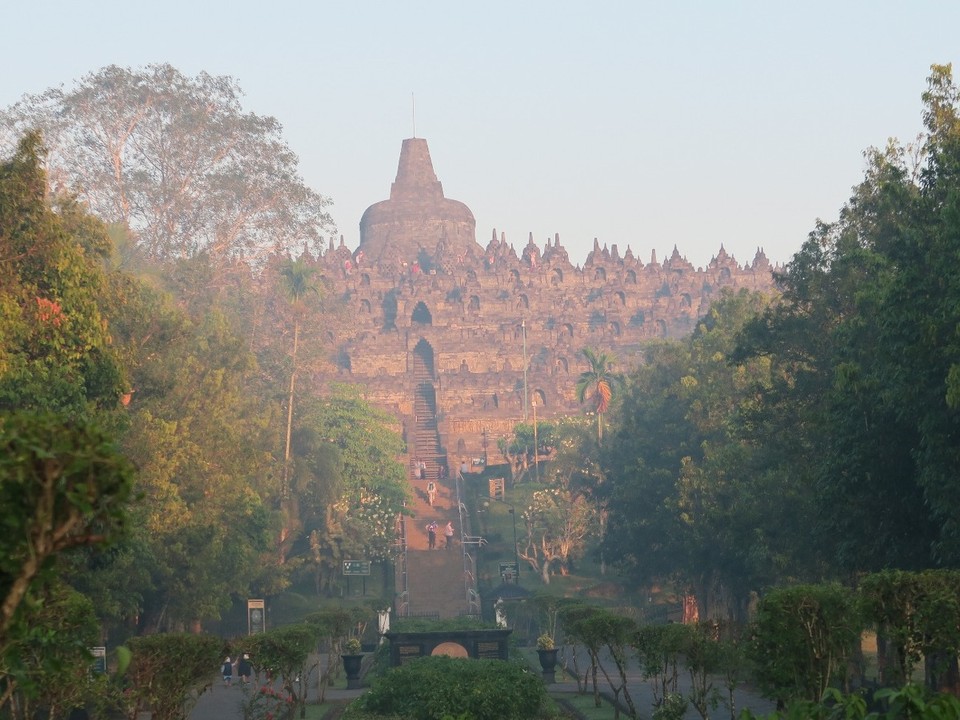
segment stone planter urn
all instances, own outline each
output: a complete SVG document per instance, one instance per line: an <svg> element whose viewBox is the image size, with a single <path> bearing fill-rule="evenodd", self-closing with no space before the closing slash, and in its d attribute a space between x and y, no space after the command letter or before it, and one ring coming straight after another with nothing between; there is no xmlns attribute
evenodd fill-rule
<svg viewBox="0 0 960 720"><path fill-rule="evenodd" d="M357 689L361 687L360 675L363 657L363 654L343 654L341 657L344 669L347 679L347 689Z"/></svg>
<svg viewBox="0 0 960 720"><path fill-rule="evenodd" d="M539 648L537 652L542 670L542 674L543 680L547 683L555 683L555 670L557 662L557 658L558 648L548 648L550 649Z"/></svg>

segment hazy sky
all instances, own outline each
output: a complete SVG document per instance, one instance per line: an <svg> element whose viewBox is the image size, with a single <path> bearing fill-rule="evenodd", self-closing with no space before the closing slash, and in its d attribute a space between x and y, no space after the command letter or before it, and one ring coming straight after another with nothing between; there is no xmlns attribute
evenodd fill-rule
<svg viewBox="0 0 960 720"><path fill-rule="evenodd" d="M201 71L234 77L245 93L245 110L278 118L307 183L333 200L332 214L349 247L358 246L360 217L367 206L388 197L403 139L414 135L410 94L416 101L416 136L426 138L446 196L466 203L476 215L478 241L485 246L494 228L520 251L531 232L539 246L558 232L574 263L582 263L593 243L630 247L645 263L655 249L660 260L676 246L694 265L704 266L722 245L742 263L750 262L760 245L773 262L787 262L819 218L833 220L864 172L863 151L895 137L908 142L921 131L921 97L931 64L960 61L960 2L887 1L627 2L423 2L180 0L157 2L6 0L3 7L4 41L0 45L0 107L53 86L66 85L110 63L133 68L166 61L191 76Z"/></svg>

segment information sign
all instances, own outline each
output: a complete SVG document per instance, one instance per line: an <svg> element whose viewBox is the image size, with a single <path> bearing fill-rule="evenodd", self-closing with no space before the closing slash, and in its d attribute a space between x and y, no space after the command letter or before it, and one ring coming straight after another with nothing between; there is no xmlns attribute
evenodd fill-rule
<svg viewBox="0 0 960 720"><path fill-rule="evenodd" d="M371 573L371 565L370 561L343 560L343 575L348 576L369 576Z"/></svg>
<svg viewBox="0 0 960 720"><path fill-rule="evenodd" d="M98 674L104 674L107 672L106 657L106 647L100 646L90 648L93 658L93 671Z"/></svg>
<svg viewBox="0 0 960 720"><path fill-rule="evenodd" d="M518 573L518 562L500 562L499 564L500 574L503 575L516 576Z"/></svg>

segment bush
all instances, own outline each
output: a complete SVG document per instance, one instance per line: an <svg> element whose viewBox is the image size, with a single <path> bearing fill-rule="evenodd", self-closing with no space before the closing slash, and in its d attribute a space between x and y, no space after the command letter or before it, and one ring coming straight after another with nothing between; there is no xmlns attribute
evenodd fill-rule
<svg viewBox="0 0 960 720"><path fill-rule="evenodd" d="M781 701L800 699L817 702L829 686L843 686L846 679L847 664L855 642L859 639L863 624L852 591L837 585L800 585L795 587L775 589L760 601L753 627L753 636L749 651L756 668L756 679L764 693Z"/></svg>
<svg viewBox="0 0 960 720"><path fill-rule="evenodd" d="M364 712L377 713L414 720L441 720L446 717L468 717L474 720L523 720L536 717L545 703L546 695L541 679L519 664L494 660L477 660L439 656L419 658L391 670L383 677L375 679L370 690L349 706L345 719L362 717Z"/></svg>

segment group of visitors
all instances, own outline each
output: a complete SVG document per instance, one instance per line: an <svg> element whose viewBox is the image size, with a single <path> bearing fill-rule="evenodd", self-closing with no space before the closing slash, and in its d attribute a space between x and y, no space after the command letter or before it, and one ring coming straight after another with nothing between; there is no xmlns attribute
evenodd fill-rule
<svg viewBox="0 0 960 720"><path fill-rule="evenodd" d="M413 462L414 472L416 480L426 479L427 472L426 465L425 461L414 458Z"/></svg>
<svg viewBox="0 0 960 720"><path fill-rule="evenodd" d="M437 547L436 541L439 527L436 521L431 521L426 527L428 538L428 549L434 549ZM452 522L448 522L444 527L443 531L445 538L445 547L449 549L453 544L453 538L455 531Z"/></svg>
<svg viewBox="0 0 960 720"><path fill-rule="evenodd" d="M252 673L252 664L250 660L249 654L245 653L235 663L237 672L241 685L250 682ZM229 687L232 683L234 664L229 656L227 655L221 669L224 685Z"/></svg>

